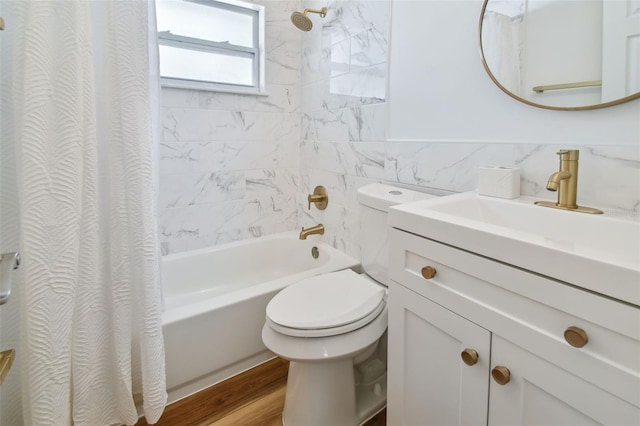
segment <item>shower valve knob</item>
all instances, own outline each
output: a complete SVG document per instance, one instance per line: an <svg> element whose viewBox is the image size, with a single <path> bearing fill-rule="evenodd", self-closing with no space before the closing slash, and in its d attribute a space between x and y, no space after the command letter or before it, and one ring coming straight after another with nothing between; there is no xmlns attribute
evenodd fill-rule
<svg viewBox="0 0 640 426"><path fill-rule="evenodd" d="M315 186L313 194L308 195L307 202L308 200L308 209L311 210L311 204L314 203L316 207L320 210L326 209L328 202L328 195L325 187L321 186Z"/></svg>

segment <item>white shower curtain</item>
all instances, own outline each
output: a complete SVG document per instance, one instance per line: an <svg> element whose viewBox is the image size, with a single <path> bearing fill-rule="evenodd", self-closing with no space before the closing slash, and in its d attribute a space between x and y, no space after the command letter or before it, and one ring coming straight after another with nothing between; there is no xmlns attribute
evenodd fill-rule
<svg viewBox="0 0 640 426"><path fill-rule="evenodd" d="M504 88L517 95L524 94L522 84L522 73L523 37L522 15L512 16L492 11L486 11L484 15L482 35L484 55L486 62L492 73Z"/></svg>
<svg viewBox="0 0 640 426"><path fill-rule="evenodd" d="M154 139L157 135L157 80L156 67L155 17L153 0L99 0L23 1L7 3L7 25L12 32L13 105L21 227L20 246L23 260L20 271L20 343L19 348L24 424L87 425L133 424L138 420L134 397L142 396L146 420L152 424L160 417L166 401L157 226L154 178Z"/></svg>

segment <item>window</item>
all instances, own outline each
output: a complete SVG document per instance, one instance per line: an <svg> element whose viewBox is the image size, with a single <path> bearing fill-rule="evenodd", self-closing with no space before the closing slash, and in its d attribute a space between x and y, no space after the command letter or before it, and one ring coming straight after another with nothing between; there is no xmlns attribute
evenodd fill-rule
<svg viewBox="0 0 640 426"><path fill-rule="evenodd" d="M264 6L233 0L156 0L156 8L159 46L161 82L163 86L241 93L252 93L256 94L264 92L264 58L263 51L264 29Z"/></svg>

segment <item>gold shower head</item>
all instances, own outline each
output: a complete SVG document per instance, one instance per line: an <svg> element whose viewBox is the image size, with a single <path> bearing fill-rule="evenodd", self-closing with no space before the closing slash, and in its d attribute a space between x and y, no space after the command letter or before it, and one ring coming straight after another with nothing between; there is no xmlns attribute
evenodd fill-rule
<svg viewBox="0 0 640 426"><path fill-rule="evenodd" d="M321 9L305 9L302 13L296 11L291 14L291 20L294 25L299 29L306 32L311 30L313 26L312 21L308 18L307 13L314 13L319 14L322 18L326 17L327 9L328 8L324 7Z"/></svg>

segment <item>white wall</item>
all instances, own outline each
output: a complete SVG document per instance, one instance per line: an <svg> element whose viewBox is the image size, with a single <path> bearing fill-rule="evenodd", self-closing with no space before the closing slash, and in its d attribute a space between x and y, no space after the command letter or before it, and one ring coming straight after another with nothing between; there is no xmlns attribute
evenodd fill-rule
<svg viewBox="0 0 640 426"><path fill-rule="evenodd" d="M20 90L13 84L14 80L12 62L6 59L15 56L12 50L15 43L16 31L11 25L15 22L13 14L15 7L7 7L7 3L0 1L1 16L5 19L5 30L0 33L0 98L2 102L0 111L0 253L20 251L20 232L19 197L17 181L14 119L11 108L14 92ZM15 348L18 354L0 389L0 424L20 424L22 420L21 361L19 341L21 317L19 307L24 287L15 285L19 271L12 271L13 283L10 300L0 308L0 351Z"/></svg>
<svg viewBox="0 0 640 426"><path fill-rule="evenodd" d="M492 83L481 65L478 46L478 24L482 1L399 1L394 3L392 19L389 102L389 141L386 147L385 179L460 192L477 188L477 167L484 165L517 166L521 168L523 194L553 198L544 188L549 174L556 170L558 161L555 152L558 148L581 148L581 156L578 201L582 204L636 210L640 209L640 100L609 108L587 111L555 111L536 108L520 103L506 95Z"/></svg>

